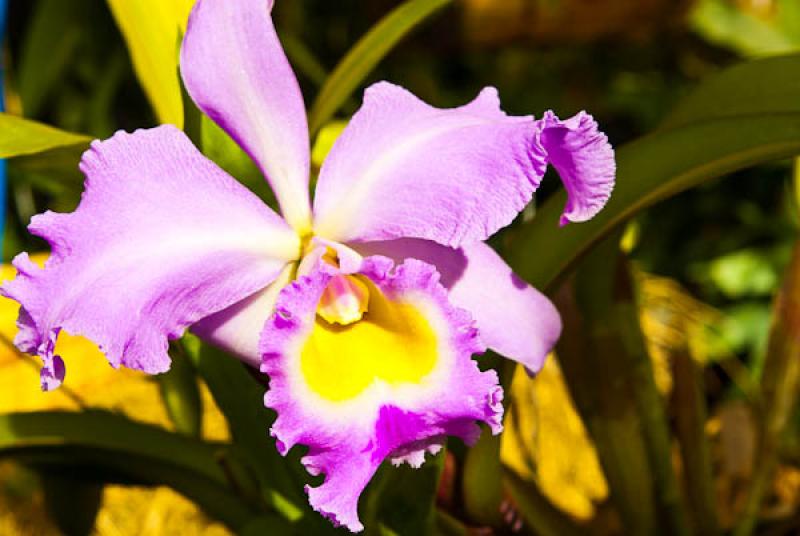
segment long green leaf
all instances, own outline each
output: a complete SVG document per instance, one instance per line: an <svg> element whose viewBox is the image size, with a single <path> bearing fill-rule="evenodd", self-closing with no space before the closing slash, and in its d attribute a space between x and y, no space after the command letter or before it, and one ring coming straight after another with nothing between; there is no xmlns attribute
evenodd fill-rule
<svg viewBox="0 0 800 536"><path fill-rule="evenodd" d="M189 336L183 339L188 355L192 360L199 374L206 382L219 408L226 417L234 444L260 487L269 505L289 519L295 521L304 515L302 508L308 503L302 494L300 482L295 480L286 461L278 453L273 440L267 431L274 417L263 405L263 394L266 389L258 384L241 363L215 348L200 343L196 338Z"/></svg>
<svg viewBox="0 0 800 536"><path fill-rule="evenodd" d="M712 119L732 118L750 115L783 114L789 112L800 112L800 77L791 76L787 74L800 72L800 53L766 58L738 64L719 73L705 81L674 108L660 127L664 129L674 128Z"/></svg>
<svg viewBox="0 0 800 536"><path fill-rule="evenodd" d="M506 488L518 507L523 520L532 529L532 533L543 536L579 536L585 533L585 529L576 525L574 521L552 504L548 498L543 495L537 487L529 485L513 472L505 469L503 475Z"/></svg>
<svg viewBox="0 0 800 536"><path fill-rule="evenodd" d="M236 531L242 528L258 514L257 510L236 494L228 484L228 479L219 462L224 447L205 443L172 433L157 427L135 422L121 416L101 411L80 413L60 412L17 413L0 415L0 457L12 456L16 459L37 464L84 466L88 472L95 471L103 475L103 481L118 481L143 484L171 486L194 501L211 515L219 519Z"/></svg>
<svg viewBox="0 0 800 536"><path fill-rule="evenodd" d="M651 460L642 430L641 413L638 409L626 345L621 335L620 308L616 294L617 266L619 231L605 240L587 256L576 271L575 277L554 298L563 319L565 335L559 340L556 352L570 395L595 445L599 461L609 485L610 498L618 513L625 533L634 534L656 534L658 519L657 499Z"/></svg>
<svg viewBox="0 0 800 536"><path fill-rule="evenodd" d="M84 29L80 21L88 21L89 3L85 0L79 0L68 2L61 0L44 0L36 3L20 51L18 78L19 91L26 116L37 117L45 100L58 86L58 82L73 59Z"/></svg>
<svg viewBox="0 0 800 536"><path fill-rule="evenodd" d="M570 225L559 229L558 223L566 198L563 192L545 202L533 221L519 227L515 242L508 255L510 263L520 276L539 288L552 289L559 275L563 274L600 239L641 210L686 189L752 165L800 154L800 113L734 117L701 122L684 127L652 134L622 147L617 152L617 186L606 208L590 222Z"/></svg>
<svg viewBox="0 0 800 536"><path fill-rule="evenodd" d="M777 466L781 441L793 415L797 413L797 403L800 396L800 345L797 338L797 327L800 320L800 241L794 247L791 262L786 271L782 287L774 300L772 321L761 387L763 402L759 408L757 421L758 435L758 446L753 460L754 468L741 519L733 532L733 536L748 536L754 532L759 519L759 515Z"/></svg>
<svg viewBox="0 0 800 536"><path fill-rule="evenodd" d="M43 466L39 470L47 514L63 534L79 536L89 536L95 524L97 515L102 505L104 484L87 478L81 467L59 467Z"/></svg>
<svg viewBox="0 0 800 536"><path fill-rule="evenodd" d="M437 487L444 467L445 451L433 456L428 456L423 466L415 469L405 465L394 467L387 464L382 465L362 496L361 507L366 536L377 535L386 536L393 535L402 536L409 534L424 536L434 534L436 523L436 514L435 503Z"/></svg>
<svg viewBox="0 0 800 536"><path fill-rule="evenodd" d="M707 410L704 394L702 370L685 348L671 354L673 383L672 402L675 426L675 434L680 450L683 465L687 503L691 513L695 532L703 535L714 536L720 534L711 456L705 429L707 421Z"/></svg>
<svg viewBox="0 0 800 536"><path fill-rule="evenodd" d="M409 32L447 4L453 0L409 0L396 8L386 16L358 41L337 66L324 84L311 108L309 116L310 131L312 135L322 126L328 122L338 109L381 59Z"/></svg>
<svg viewBox="0 0 800 536"><path fill-rule="evenodd" d="M730 68L707 80L680 104L660 130L617 149L617 184L608 204L601 213L589 222L558 228L558 220L567 197L562 191L543 204L534 220L519 227L516 241L508 253L509 261L521 276L540 288L553 288L558 276L564 274L576 260L613 229L646 207L694 186L749 166L800 154L800 83L785 73L800 70L800 54L755 61Z"/></svg>
<svg viewBox="0 0 800 536"><path fill-rule="evenodd" d="M166 372L156 376L155 379L158 383L162 402L177 432L194 437L201 437L202 429L203 404L198 382L198 375L192 364L184 353L179 351L180 347L176 345L170 355L172 360L170 369Z"/></svg>
<svg viewBox="0 0 800 536"><path fill-rule="evenodd" d="M177 63L178 53L179 33L183 22L179 16L182 11L175 6L174 0L107 0L110 8L127 44L136 73L160 123L170 123L182 128L183 124L183 109Z"/></svg>
<svg viewBox="0 0 800 536"><path fill-rule="evenodd" d="M7 158L38 153L58 148L82 145L86 145L92 140L87 136L68 132L31 120L5 113L0 113L0 158Z"/></svg>

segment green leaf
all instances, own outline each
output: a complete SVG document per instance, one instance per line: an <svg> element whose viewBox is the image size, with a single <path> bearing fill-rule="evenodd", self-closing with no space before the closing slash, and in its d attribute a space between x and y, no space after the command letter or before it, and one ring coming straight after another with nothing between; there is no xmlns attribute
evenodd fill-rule
<svg viewBox="0 0 800 536"><path fill-rule="evenodd" d="M335 68L321 89L311 108L309 116L310 133L312 137L322 125L326 124L359 84L365 79L375 66L405 35L453 0L408 0L393 10L360 39Z"/></svg>
<svg viewBox="0 0 800 536"><path fill-rule="evenodd" d="M281 36L281 42L288 59L293 67L300 74L304 75L316 86L322 87L327 77L327 73L324 67L318 59L303 41L290 34L283 33Z"/></svg>
<svg viewBox="0 0 800 536"><path fill-rule="evenodd" d="M347 121L333 121L321 128L313 146L311 154L311 160L312 164L315 168L319 169L338 138L344 130L348 123Z"/></svg>
<svg viewBox="0 0 800 536"><path fill-rule="evenodd" d="M503 499L502 469L500 459L500 436L493 436L488 431L484 431L476 444L467 451L462 478L462 486L464 502L464 507L471 520L483 525L498 527L502 521L502 516L500 507Z"/></svg>
<svg viewBox="0 0 800 536"><path fill-rule="evenodd" d="M136 422L115 414L102 411L79 412L55 412L17 413L0 415L0 457L13 457L20 461L42 465L65 466L82 466L89 472L94 472L99 481L170 486L195 502L208 513L235 530L242 528L260 512L242 498L228 484L228 480L220 462L226 453L222 445L210 444L172 433L157 427Z"/></svg>
<svg viewBox="0 0 800 536"><path fill-rule="evenodd" d="M762 402L757 409L757 435L759 439L755 455L753 472L741 516L732 534L736 536L748 536L754 532L761 516L762 506L769 493L779 459L780 445L793 415L797 414L797 404L800 393L800 345L797 338L797 324L800 317L800 241L794 247L791 262L785 273L782 286L774 301L767 353L761 383Z"/></svg>
<svg viewBox="0 0 800 536"><path fill-rule="evenodd" d="M110 8L127 44L135 71L152 106L160 123L171 123L182 129L183 125L183 109L178 70L178 51L180 28L184 22L181 17L182 10L177 8L173 1L163 0L107 0Z"/></svg>
<svg viewBox="0 0 800 536"><path fill-rule="evenodd" d="M779 281L779 275L777 269L770 260L765 252L751 248L737 251L715 259L709 263L709 276L711 280L728 298L741 298L745 296L763 296L771 294L775 289Z"/></svg>
<svg viewBox="0 0 800 536"><path fill-rule="evenodd" d="M19 69L19 91L26 115L33 117L38 115L42 105L48 95L56 86L58 81L75 55L83 29L80 23L88 14L87 0L79 0L68 2L61 0L43 0L36 4L20 50Z"/></svg>
<svg viewBox="0 0 800 536"><path fill-rule="evenodd" d="M202 113L199 117L200 125L200 145L205 156L206 156L246 186L268 204L274 207L277 205L274 195L263 175L255 163L235 141L212 120Z"/></svg>
<svg viewBox="0 0 800 536"><path fill-rule="evenodd" d="M619 273L624 273L617 261L619 255L618 242L620 234L618 230L586 256L567 285L555 297L556 305L562 316L565 334L558 342L556 353L569 393L594 445L611 493L611 500L620 518L624 534L655 534L659 522L653 468L644 434L641 412L637 410L635 386L631 380L640 378L630 369L633 361L626 336L628 304L619 300L626 291L620 289ZM538 498L538 490L533 487L530 491L533 514L530 524L542 515L538 510L548 511ZM523 514L527 505L520 503Z"/></svg>
<svg viewBox="0 0 800 536"><path fill-rule="evenodd" d="M205 380L217 405L226 418L234 444L246 464L253 473L269 505L292 521L298 520L304 513L303 508L307 503L300 484L289 470L287 463L279 454L268 430L275 417L264 407L263 398L266 387L260 386L240 362L218 349L201 343L196 337L185 336L184 341L187 351L201 377Z"/></svg>
<svg viewBox="0 0 800 536"><path fill-rule="evenodd" d="M162 401L173 424L178 432L195 437L201 437L203 406L196 371L186 356L181 351L174 351L170 353L172 359L170 370L155 377L158 383Z"/></svg>
<svg viewBox="0 0 800 536"><path fill-rule="evenodd" d="M291 526L283 519L275 515L265 515L255 519L246 525L239 533L240 536L254 536L281 535L296 534L297 532L292 530Z"/></svg>
<svg viewBox="0 0 800 536"><path fill-rule="evenodd" d="M97 514L102 504L103 490L103 485L86 478L79 467L54 468L45 466L40 472L47 513L63 534L73 536L89 536L94 527Z"/></svg>
<svg viewBox="0 0 800 536"><path fill-rule="evenodd" d="M428 535L434 532L436 525L435 497L440 477L443 469L446 453L444 450L433 456L427 455L425 463L417 470L405 464L395 468L387 463L382 464L361 499L366 536L376 535L387 536L393 535L402 536L409 534L420 535Z"/></svg>
<svg viewBox="0 0 800 536"><path fill-rule="evenodd" d="M617 149L617 183L608 205L591 221L558 228L558 221L567 196L563 191L543 203L535 218L516 229L516 240L508 252L509 261L520 276L539 288L553 289L559 276L565 274L575 261L606 235L640 211L679 192L746 167L800 154L800 84L785 73L800 70L800 54L757 61L730 68L703 82L698 89L679 104L662 129Z"/></svg>
<svg viewBox="0 0 800 536"><path fill-rule="evenodd" d="M520 225L514 247L509 250L509 261L520 276L539 288L552 288L558 276L564 274L575 261L603 237L641 210L686 189L749 166L800 154L800 112L781 115L736 117L702 122L682 128L652 134L622 147L617 152L617 185L606 208L590 222L558 228L558 221L566 199L563 192L544 203L533 222Z"/></svg>
<svg viewBox="0 0 800 536"><path fill-rule="evenodd" d="M520 514L525 523L532 529L532 533L542 536L579 536L585 533L585 529L576 525L574 521L552 504L548 498L544 496L536 486L524 481L510 470L504 470L504 479L506 488L517 506Z"/></svg>
<svg viewBox="0 0 800 536"><path fill-rule="evenodd" d="M92 140L87 136L67 132L41 123L5 113L0 113L0 158L7 158L38 153L58 148L80 145L86 145Z"/></svg>
<svg viewBox="0 0 800 536"><path fill-rule="evenodd" d="M786 75L800 71L800 54L791 54L741 63L725 70L707 79L673 109L661 126L662 129L671 129L714 119L734 118L751 115L777 115L800 112L800 78Z"/></svg>
<svg viewBox="0 0 800 536"><path fill-rule="evenodd" d="M747 56L760 56L796 50L800 45L800 35L793 35L781 27L781 19L766 20L749 13L740 6L726 0L703 0L698 2L690 17L690 25L708 40L718 45L727 47ZM784 4L796 3L794 0L780 2ZM779 16L784 12L780 7L777 11Z"/></svg>

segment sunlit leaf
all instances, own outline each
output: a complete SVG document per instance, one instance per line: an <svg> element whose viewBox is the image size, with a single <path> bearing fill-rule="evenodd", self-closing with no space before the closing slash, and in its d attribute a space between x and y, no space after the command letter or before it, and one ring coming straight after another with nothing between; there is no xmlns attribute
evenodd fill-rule
<svg viewBox="0 0 800 536"><path fill-rule="evenodd" d="M0 158L7 158L38 153L58 148L72 146L87 145L92 139L83 135L67 132L41 123L5 113L0 113Z"/></svg>
<svg viewBox="0 0 800 536"><path fill-rule="evenodd" d="M323 162L341 133L347 125L347 121L333 121L322 128L319 133L312 148L311 159L313 165L317 168L321 167Z"/></svg>
<svg viewBox="0 0 800 536"><path fill-rule="evenodd" d="M177 20L182 34L185 33L190 12L196 1L197 0L166 0L165 3L172 12L172 16Z"/></svg>
<svg viewBox="0 0 800 536"><path fill-rule="evenodd" d="M708 121L669 131L656 133L621 147L617 152L618 182L609 204L598 216L588 223L575 224L559 229L558 220L565 202L565 194L560 194L547 201L538 212L534 224L523 225L513 249L509 253L511 263L520 275L541 288L548 287L594 244L613 229L643 209L691 187L743 168L768 161L789 157L800 153L800 112L772 116L749 116ZM545 250L548 255L532 255Z"/></svg>
<svg viewBox="0 0 800 536"><path fill-rule="evenodd" d="M777 270L765 252L753 249L745 249L714 259L709 266L709 275L713 283L726 295L733 298L740 298L747 295L769 295L775 288L779 279Z"/></svg>
<svg viewBox="0 0 800 536"><path fill-rule="evenodd" d="M116 21L126 41L136 73L160 123L170 123L182 128L183 124L183 110L178 71L178 52L180 27L186 24L180 19L186 12L186 6L172 4L178 0L107 0Z"/></svg>
<svg viewBox="0 0 800 536"><path fill-rule="evenodd" d="M551 355L535 378L531 378L521 366L516 369L508 396L511 400L504 422L504 430L501 436L500 457L504 467L516 474L522 482L536 482L542 494L558 508L579 520L588 520L596 514L595 506L608 498L608 486L599 463L596 450L573 403L557 360ZM571 445L566 451L563 445Z"/></svg>
<svg viewBox="0 0 800 536"><path fill-rule="evenodd" d="M338 65L325 82L311 108L309 119L310 130L312 135L332 117L353 91L368 75L375 66L405 35L453 0L409 0L393 10L359 40Z"/></svg>
<svg viewBox="0 0 800 536"><path fill-rule="evenodd" d="M785 31L778 20L765 20L745 11L741 6L726 0L704 0L697 3L690 17L691 26L708 40L721 46L728 47L746 56L760 56L786 52L800 47L800 35L793 35ZM777 1L781 4L796 4L795 0ZM778 13L782 14L783 9L777 9Z"/></svg>

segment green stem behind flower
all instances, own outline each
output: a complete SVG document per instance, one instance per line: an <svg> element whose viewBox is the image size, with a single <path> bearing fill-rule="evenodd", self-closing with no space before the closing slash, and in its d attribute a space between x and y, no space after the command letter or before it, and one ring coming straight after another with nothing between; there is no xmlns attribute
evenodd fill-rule
<svg viewBox="0 0 800 536"><path fill-rule="evenodd" d="M798 338L800 331L800 242L796 242L792 258L786 273L784 283L775 300L772 323L762 381L762 404L758 411L759 438L754 461L753 477L741 519L734 532L734 536L747 536L753 532L763 500L776 468L783 433L796 406L800 389L800 342Z"/></svg>
<svg viewBox="0 0 800 536"><path fill-rule="evenodd" d="M557 354L573 400L595 443L600 461L609 483L611 497L621 517L626 534L688 534L682 502L671 462L669 435L664 415L663 403L656 389L651 364L644 348L627 265L621 258L618 247L619 233L614 233L587 256L579 267L572 282L564 287L556 299L564 320L564 332L557 348Z"/></svg>

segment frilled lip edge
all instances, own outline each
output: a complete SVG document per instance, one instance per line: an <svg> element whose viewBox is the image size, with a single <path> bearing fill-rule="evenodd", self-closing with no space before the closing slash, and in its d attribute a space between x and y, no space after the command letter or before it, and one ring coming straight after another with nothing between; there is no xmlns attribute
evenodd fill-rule
<svg viewBox="0 0 800 536"><path fill-rule="evenodd" d="M311 506L338 526L342 525L355 532L363 529L357 513L358 498L380 464L387 458L395 465L406 463L418 468L424 461L426 452L435 453L441 449L447 436L455 436L472 445L480 435L479 421L487 424L494 435L502 432L503 394L495 370L481 372L471 355L486 351L470 314L451 305L434 266L411 258L396 266L388 257L366 257L358 273L369 278L390 300L408 300L421 307L436 332L441 335L441 352L436 366L420 383L391 388L377 380L353 399L341 402L323 400L309 389L299 370L299 351L314 325L317 303L333 272L322 265L284 288L261 337L262 371L270 377L270 386L265 396L265 405L279 414L270 431L279 451L284 456L296 444L308 446L308 452L301 461L311 475L326 475L322 485L306 488Z"/></svg>

